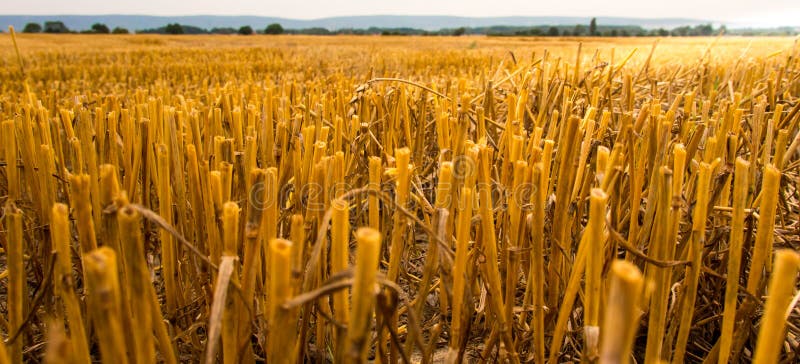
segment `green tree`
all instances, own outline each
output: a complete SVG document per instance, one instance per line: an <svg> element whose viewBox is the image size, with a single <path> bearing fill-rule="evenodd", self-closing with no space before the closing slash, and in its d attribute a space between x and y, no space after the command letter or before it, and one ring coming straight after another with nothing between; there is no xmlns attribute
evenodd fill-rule
<svg viewBox="0 0 800 364"><path fill-rule="evenodd" d="M129 30L125 28L119 27L115 27L112 31L113 34L129 34Z"/></svg>
<svg viewBox="0 0 800 364"><path fill-rule="evenodd" d="M676 36L688 36L690 35L691 27L689 26L682 26L680 27L675 28L671 31L671 35Z"/></svg>
<svg viewBox="0 0 800 364"><path fill-rule="evenodd" d="M254 32L252 28L250 26L246 25L239 28L238 33L238 34L243 35L252 35Z"/></svg>
<svg viewBox="0 0 800 364"><path fill-rule="evenodd" d="M553 26L551 26L548 31L547 35L550 36L559 36L559 31L557 27Z"/></svg>
<svg viewBox="0 0 800 364"><path fill-rule="evenodd" d="M267 26L264 31L264 34L283 34L284 32L284 28L278 23L272 23Z"/></svg>
<svg viewBox="0 0 800 364"><path fill-rule="evenodd" d="M329 35L333 34L331 31L326 28L320 27L313 27L309 28L300 29L298 34L315 35Z"/></svg>
<svg viewBox="0 0 800 364"><path fill-rule="evenodd" d="M44 32L47 33L67 33L70 31L69 30L63 22L59 21L46 21L44 24Z"/></svg>
<svg viewBox="0 0 800 364"><path fill-rule="evenodd" d="M93 33L102 34L108 34L110 33L110 29L104 24L100 23L96 23L91 26L91 29Z"/></svg>
<svg viewBox="0 0 800 364"><path fill-rule="evenodd" d="M180 24L176 23L170 23L172 24L168 24L165 28L165 33L168 34L183 34L184 32L183 28Z"/></svg>
<svg viewBox="0 0 800 364"><path fill-rule="evenodd" d="M585 34L585 26L578 24L577 23L574 29L573 34L573 35L577 36L581 36Z"/></svg>
<svg viewBox="0 0 800 364"><path fill-rule="evenodd" d="M182 29L182 33L180 34L206 34L209 32L205 29L200 27L188 25L179 25Z"/></svg>
<svg viewBox="0 0 800 364"><path fill-rule="evenodd" d="M708 36L713 35L714 31L712 24L705 24L703 25L698 25L695 27L696 31L699 35Z"/></svg>
<svg viewBox="0 0 800 364"><path fill-rule="evenodd" d="M589 35L592 36L597 36L597 23L596 18L592 18L590 22L589 29Z"/></svg>
<svg viewBox="0 0 800 364"><path fill-rule="evenodd" d="M42 27L40 24L31 22L26 24L23 30L23 33L39 33L42 31Z"/></svg>
<svg viewBox="0 0 800 364"><path fill-rule="evenodd" d="M466 28L464 27L459 27L453 31L452 35L457 36L461 36L465 34L466 32Z"/></svg>
<svg viewBox="0 0 800 364"><path fill-rule="evenodd" d="M210 30L211 35L212 34L227 34L225 35L233 34L237 33L237 30L233 28L228 27L224 27L218 28L215 27Z"/></svg>

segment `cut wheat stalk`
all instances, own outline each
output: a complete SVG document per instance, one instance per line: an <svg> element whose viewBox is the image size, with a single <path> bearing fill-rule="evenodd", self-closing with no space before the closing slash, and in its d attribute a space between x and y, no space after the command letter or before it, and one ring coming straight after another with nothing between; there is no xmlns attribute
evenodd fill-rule
<svg viewBox="0 0 800 364"><path fill-rule="evenodd" d="M453 270L453 293L451 329L452 335L449 343L446 362L455 363L461 362L462 358L461 348L463 337L466 333L465 327L466 321L471 319L472 307L472 301L470 295L466 295L467 285L470 279L467 275L467 261L469 253L470 230L473 209L472 202L472 190L464 187L461 191L458 206L458 214L456 229L456 255Z"/></svg>
<svg viewBox="0 0 800 364"><path fill-rule="evenodd" d="M598 357L598 353L600 338L600 308L602 284L603 260L605 256L605 242L604 235L606 216L607 194L600 189L595 188L591 190L589 220L588 225L584 233L589 236L587 243L589 247L586 266L585 291L586 297L584 319L585 354L590 361Z"/></svg>
<svg viewBox="0 0 800 364"><path fill-rule="evenodd" d="M80 301L75 289L76 289L73 277L71 255L71 236L69 222L68 209L66 205L58 203L52 207L51 226L51 239L56 255L54 271L56 275L55 284L55 292L63 301L70 332L70 336L68 341L71 346L71 354L74 360L81 363L87 363L91 361L81 308Z"/></svg>
<svg viewBox="0 0 800 364"><path fill-rule="evenodd" d="M643 276L637 267L631 263L623 260L618 260L611 263L608 300L601 330L599 363L617 363L622 364L629 363L633 348L635 334L639 325L641 310L639 302L643 285Z"/></svg>
<svg viewBox="0 0 800 364"><path fill-rule="evenodd" d="M223 362L227 364L231 364L239 362L239 342L238 338L239 330L238 326L248 322L246 321L242 322L238 320L239 316L235 308L242 308L243 304L240 297L233 295L229 295L226 300L222 319L222 344ZM240 209L236 203L229 201L223 205L222 217L223 245L223 257L237 257L238 232ZM230 284L237 284L239 281L239 265L234 259Z"/></svg>
<svg viewBox="0 0 800 364"><path fill-rule="evenodd" d="M666 321L667 307L669 296L669 287L670 267L662 267L650 266L647 268L653 270L653 284L655 288L650 303L647 337L647 345L645 358L646 362L654 362L661 360ZM668 224L672 202L672 171L668 168L663 166L659 169L656 181L657 196L656 207L656 221L661 222L654 227L655 231L651 236L651 257L660 260L665 260L669 258L667 254L668 250L667 244L674 244L668 240Z"/></svg>
<svg viewBox="0 0 800 364"><path fill-rule="evenodd" d="M349 205L345 200L337 199L331 203L332 207L331 230L331 275L347 271L349 263L349 238L350 232L349 219L350 221ZM334 317L338 323L345 326L349 323L350 303L349 291L346 289L333 294L333 307ZM347 335L343 328L335 330L333 337L333 341L337 344L336 351L336 355L339 361L345 361L345 348L344 346L345 340L340 337Z"/></svg>
<svg viewBox="0 0 800 364"><path fill-rule="evenodd" d="M17 333L23 329L25 311L27 306L26 289L26 276L24 260L25 250L25 243L23 239L23 230L22 213L13 202L9 201L4 208L6 251L6 261L9 280L7 297L7 325L9 333L13 332L17 334L16 340L10 344L9 359L12 363L21 363L23 359L23 349L25 345L24 336Z"/></svg>
<svg viewBox="0 0 800 364"><path fill-rule="evenodd" d="M673 362L683 362L694 316L695 304L698 292L698 287L702 266L703 252L705 244L705 237L706 223L708 215L709 193L712 169L711 165L701 161L699 168L697 181L695 185L696 191L696 199L694 213L692 217L693 222L688 249L688 254L691 264L686 269L686 280L679 319L679 326L673 358Z"/></svg>
<svg viewBox="0 0 800 364"><path fill-rule="evenodd" d="M730 356L738 297L740 271L742 256L742 248L744 241L744 211L747 198L747 185L749 178L748 169L750 164L739 157L735 163L732 214L729 244L727 279L726 283L722 329L720 340L720 348L719 363L727 363Z"/></svg>
<svg viewBox="0 0 800 364"><path fill-rule="evenodd" d="M101 247L84 255L84 262L89 292L88 297L88 307L93 317L91 321L97 333L103 363L128 363L127 352L122 324L121 310L122 306L120 298L117 262L116 254L109 247Z"/></svg>
<svg viewBox="0 0 800 364"><path fill-rule="evenodd" d="M376 277L379 265L379 256L381 248L381 236L377 230L370 228L359 228L355 234L357 244L356 253L355 278L352 294L353 300L350 313L351 322L348 328L347 360L351 362L365 362L367 352L369 348L369 336L372 319L372 311L375 303L376 285Z"/></svg>
<svg viewBox="0 0 800 364"><path fill-rule="evenodd" d="M279 363L293 363L295 359L294 344L297 337L295 326L295 318L294 309L281 306L292 297L291 276L291 241L273 238L270 242L270 284L269 289L271 301L267 310L269 326L268 351L272 357L269 361ZM287 349L289 352L280 352Z"/></svg>
<svg viewBox="0 0 800 364"><path fill-rule="evenodd" d="M768 291L770 295L766 302L763 316L760 325L758 338L753 361L759 363L777 362L781 351L781 347L786 334L787 312L790 308L789 304L792 302L792 295L800 266L800 255L796 251L786 250L780 250L775 253L775 269L770 280Z"/></svg>

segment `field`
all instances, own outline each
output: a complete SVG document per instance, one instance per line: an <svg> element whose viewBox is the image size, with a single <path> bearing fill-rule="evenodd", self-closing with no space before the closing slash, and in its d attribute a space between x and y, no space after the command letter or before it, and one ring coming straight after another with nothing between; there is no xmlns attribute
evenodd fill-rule
<svg viewBox="0 0 800 364"><path fill-rule="evenodd" d="M505 38L495 37L28 35L0 34L0 344L0 363L301 362L499 362L520 363L797 362L800 358L800 310L797 278L800 267L800 51L794 38Z"/></svg>

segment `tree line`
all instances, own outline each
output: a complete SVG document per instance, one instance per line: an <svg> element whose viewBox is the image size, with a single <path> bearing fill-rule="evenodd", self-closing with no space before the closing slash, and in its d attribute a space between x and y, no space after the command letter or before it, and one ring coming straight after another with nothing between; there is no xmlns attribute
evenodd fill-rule
<svg viewBox="0 0 800 364"><path fill-rule="evenodd" d="M102 23L94 23L89 30L84 30L79 32L71 30L61 21L47 21L42 24L31 22L26 24L22 31L25 33L50 33L54 34L67 33L103 34L128 34L129 30L122 27L116 27L112 29Z"/></svg>
<svg viewBox="0 0 800 364"><path fill-rule="evenodd" d="M710 36L719 34L742 35L797 35L799 30L792 28L753 29L728 30L724 25L716 28L711 24L703 24L691 26L682 26L669 29L662 28L650 29L632 25L598 25L596 18L592 18L588 26L583 24L569 25L502 26L445 28L433 31L407 27L393 28L382 27L356 28L342 28L335 30L319 27L296 29L284 29L280 23L269 24L264 29L255 29L249 25L242 26L238 28L226 27L207 29L196 26L172 23L157 28L136 30L136 33L147 34L237 34L242 35L265 34L343 35L412 35L435 36L450 35L525 36L596 36L611 37L654 36ZM48 21L43 24L29 23L24 26L23 33L77 33L100 34L128 34L130 30L120 27L111 28L101 23L94 23L90 29L78 32L72 31L61 21Z"/></svg>
<svg viewBox="0 0 800 364"><path fill-rule="evenodd" d="M130 34L129 30L122 27L109 28L106 24L100 23L94 23L88 30L76 31L70 29L61 21L47 21L42 24L30 22L25 25L23 29L23 33L42 33L59 34L66 33L97 34ZM164 26L152 29L137 30L136 33L147 34L230 34L251 35L257 33L252 27L248 25L242 26L237 29L229 27L206 29L199 27L175 23L171 23ZM268 25L265 29L257 32L264 34L283 34L285 29L279 24L275 23Z"/></svg>

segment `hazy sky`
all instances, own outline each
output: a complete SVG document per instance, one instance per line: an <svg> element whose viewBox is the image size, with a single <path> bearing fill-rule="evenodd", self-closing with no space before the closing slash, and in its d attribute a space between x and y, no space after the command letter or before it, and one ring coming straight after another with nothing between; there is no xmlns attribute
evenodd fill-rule
<svg viewBox="0 0 800 364"><path fill-rule="evenodd" d="M149 0L122 1L108 0L17 0L1 0L0 14L31 14L48 15L71 14L132 14L167 15L257 15L307 19L343 15L374 15L378 14L409 15L507 16L511 15L530 16L610 16L655 18L662 17L678 17L713 20L729 23L745 23L753 25L800 25L800 0L670 0L666 1L640 0L564 0L560 1L512 0L489 1L483 0L311 0L204 0L179 1Z"/></svg>

